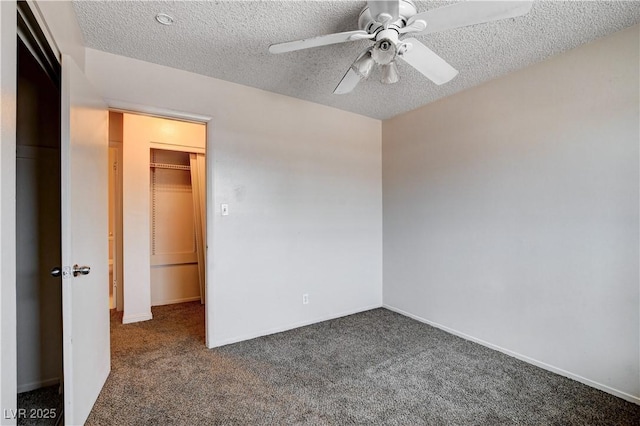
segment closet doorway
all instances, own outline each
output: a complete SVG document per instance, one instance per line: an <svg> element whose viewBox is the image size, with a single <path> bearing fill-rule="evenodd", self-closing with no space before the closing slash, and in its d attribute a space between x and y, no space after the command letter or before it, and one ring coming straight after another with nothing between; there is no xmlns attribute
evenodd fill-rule
<svg viewBox="0 0 640 426"><path fill-rule="evenodd" d="M114 307L123 311L122 321L126 323L151 319L151 306L191 302L205 303L205 238L206 234L205 165L206 125L121 111L111 111L110 116L110 146L112 150L110 166L113 173L109 190L112 229L110 233L110 262L113 266L109 286L113 293Z"/></svg>
<svg viewBox="0 0 640 426"><path fill-rule="evenodd" d="M60 67L54 54L42 40L42 36L26 3L19 2L18 7L16 134L16 300L17 408L26 413L34 412L43 413L37 424L55 424L62 419L63 399L63 339L62 316L62 279L51 276L51 268L61 265L61 101Z"/></svg>

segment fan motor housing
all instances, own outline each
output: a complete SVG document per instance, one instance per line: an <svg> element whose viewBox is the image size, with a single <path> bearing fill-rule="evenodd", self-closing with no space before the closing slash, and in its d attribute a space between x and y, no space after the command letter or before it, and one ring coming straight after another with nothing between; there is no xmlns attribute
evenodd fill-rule
<svg viewBox="0 0 640 426"><path fill-rule="evenodd" d="M417 14L417 10L412 0L401 0L399 4L399 18L393 22L389 23L390 27L402 28L406 26L408 19ZM358 24L359 29L366 31L370 34L374 34L384 27L383 23L377 21L371 14L369 7L365 6L359 15Z"/></svg>

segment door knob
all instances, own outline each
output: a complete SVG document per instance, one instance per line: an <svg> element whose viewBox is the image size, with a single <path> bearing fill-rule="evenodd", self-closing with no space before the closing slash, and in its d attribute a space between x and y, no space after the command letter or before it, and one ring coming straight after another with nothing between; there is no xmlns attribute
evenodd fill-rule
<svg viewBox="0 0 640 426"><path fill-rule="evenodd" d="M60 277L62 273L62 271L61 267L57 266L57 267L52 268L50 272L51 276L56 277Z"/></svg>
<svg viewBox="0 0 640 426"><path fill-rule="evenodd" d="M90 267L88 266L80 266L76 264L73 266L72 273L73 271L73 276L76 277L79 275L88 275L90 272Z"/></svg>

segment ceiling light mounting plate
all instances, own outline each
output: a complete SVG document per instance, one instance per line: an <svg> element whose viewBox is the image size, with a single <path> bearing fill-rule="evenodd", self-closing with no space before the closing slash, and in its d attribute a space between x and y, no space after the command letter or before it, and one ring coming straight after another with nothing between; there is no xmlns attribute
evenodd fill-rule
<svg viewBox="0 0 640 426"><path fill-rule="evenodd" d="M358 25L359 29L364 30L372 34L374 34L381 30L394 27L397 28L401 28L405 27L409 19L418 13L416 7L412 0L400 0L398 6L399 17L394 21L390 14L383 13L376 17L372 16L369 6L365 6L360 13L358 21Z"/></svg>
<svg viewBox="0 0 640 426"><path fill-rule="evenodd" d="M165 13L159 13L155 16L155 20L159 23L163 25L167 25L168 26L174 24L175 20L173 17Z"/></svg>

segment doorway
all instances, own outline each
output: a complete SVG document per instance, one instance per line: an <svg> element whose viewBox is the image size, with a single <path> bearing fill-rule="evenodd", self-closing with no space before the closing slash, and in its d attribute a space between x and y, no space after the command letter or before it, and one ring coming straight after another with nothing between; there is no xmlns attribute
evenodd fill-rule
<svg viewBox="0 0 640 426"><path fill-rule="evenodd" d="M109 138L114 158L121 155L117 161L110 160L110 166L115 172L109 198L116 210L113 214L114 255L110 255L116 284L109 287L114 290L116 310L122 310L122 323L152 319L151 307L179 303L205 303L205 245L206 231L205 166L206 124L121 111L111 111L109 117ZM113 316L117 322L120 315Z"/></svg>
<svg viewBox="0 0 640 426"><path fill-rule="evenodd" d="M61 112L60 69L56 60L49 60L52 52L44 52L34 39L35 35L26 30L23 19L28 12L19 6L19 33L17 50L16 169L16 256L17 372L18 409L28 414L34 410L40 414L41 424L54 424L61 418L63 405L62 300L62 278L51 276L50 269L61 264L61 126ZM18 416L18 425L25 418Z"/></svg>

